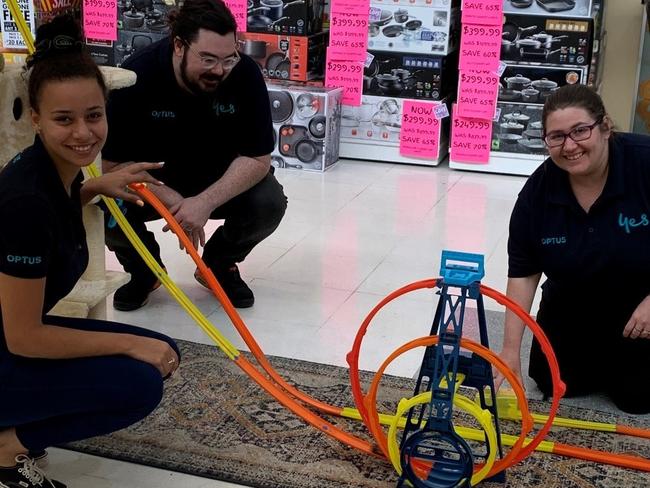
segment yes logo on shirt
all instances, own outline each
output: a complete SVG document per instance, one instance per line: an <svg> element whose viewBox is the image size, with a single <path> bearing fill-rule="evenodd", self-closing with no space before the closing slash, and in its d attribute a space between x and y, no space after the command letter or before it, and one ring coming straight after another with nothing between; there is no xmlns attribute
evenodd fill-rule
<svg viewBox="0 0 650 488"><path fill-rule="evenodd" d="M236 111L234 104L230 103L225 104L219 103L215 101L213 104L213 109L215 113L216 116L219 116L223 114L234 114Z"/></svg>
<svg viewBox="0 0 650 488"><path fill-rule="evenodd" d="M650 221L646 213L641 214L638 219L628 217L623 215L623 213L619 213L618 218L618 225L623 228L624 228L626 233L630 234L632 230L638 227L642 226L646 226L650 225Z"/></svg>

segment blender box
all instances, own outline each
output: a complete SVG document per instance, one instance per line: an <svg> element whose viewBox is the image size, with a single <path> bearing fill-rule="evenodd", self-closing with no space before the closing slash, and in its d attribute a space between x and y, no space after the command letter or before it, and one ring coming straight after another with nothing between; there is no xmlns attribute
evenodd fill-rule
<svg viewBox="0 0 650 488"><path fill-rule="evenodd" d="M325 171L338 161L340 132L342 88L322 88L283 81L268 81L267 86L270 101L275 143L272 155L272 166L279 168L286 168L315 171Z"/></svg>
<svg viewBox="0 0 650 488"><path fill-rule="evenodd" d="M238 50L254 59L257 63L265 77L269 79L275 79L299 81L307 81L323 78L328 36L327 31L309 36L294 36L254 33L238 33Z"/></svg>

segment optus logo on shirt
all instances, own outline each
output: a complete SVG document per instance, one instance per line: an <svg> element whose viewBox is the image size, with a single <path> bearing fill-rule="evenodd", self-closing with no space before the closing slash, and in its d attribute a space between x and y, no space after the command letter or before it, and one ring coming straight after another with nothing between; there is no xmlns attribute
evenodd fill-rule
<svg viewBox="0 0 650 488"><path fill-rule="evenodd" d="M173 119L176 117L176 113L172 111L166 110L152 110L151 114L152 118L157 119Z"/></svg>
<svg viewBox="0 0 650 488"><path fill-rule="evenodd" d="M39 256L27 256L11 255L7 255L7 261L11 263L15 263L33 265L39 264L42 262L42 258Z"/></svg>
<svg viewBox="0 0 650 488"><path fill-rule="evenodd" d="M637 219L624 216L622 213L619 213L618 218L618 225L623 228L624 228L626 233L630 234L633 229L637 227L650 225L650 221L645 213L641 214L638 220Z"/></svg>
<svg viewBox="0 0 650 488"><path fill-rule="evenodd" d="M567 241L566 236L559 236L557 237L546 237L541 239L542 246L543 245L555 245L566 244Z"/></svg>

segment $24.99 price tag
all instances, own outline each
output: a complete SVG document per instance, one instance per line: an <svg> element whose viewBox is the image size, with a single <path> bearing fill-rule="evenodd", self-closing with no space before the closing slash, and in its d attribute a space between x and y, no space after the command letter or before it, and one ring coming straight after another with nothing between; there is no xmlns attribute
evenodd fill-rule
<svg viewBox="0 0 650 488"><path fill-rule="evenodd" d="M342 87L344 91L342 99L342 104L353 106L361 106L361 101L364 65L364 61L359 59L352 53L334 48L327 48L325 83L326 87Z"/></svg>
<svg viewBox="0 0 650 488"><path fill-rule="evenodd" d="M400 133L400 154L407 156L412 156L420 158L434 159L438 158L439 150L440 128L441 124L435 113L436 103L408 100L404 100L402 114L402 123Z"/></svg>
<svg viewBox="0 0 650 488"><path fill-rule="evenodd" d="M100 40L109 41L113 41L117 40L117 0L84 0L83 5L83 13L84 33L85 37Z"/></svg>
<svg viewBox="0 0 650 488"><path fill-rule="evenodd" d="M492 134L492 121L480 119L461 117L458 113L457 107L454 105L452 113L451 144L450 147L451 157L454 161L472 163L485 163L489 162Z"/></svg>

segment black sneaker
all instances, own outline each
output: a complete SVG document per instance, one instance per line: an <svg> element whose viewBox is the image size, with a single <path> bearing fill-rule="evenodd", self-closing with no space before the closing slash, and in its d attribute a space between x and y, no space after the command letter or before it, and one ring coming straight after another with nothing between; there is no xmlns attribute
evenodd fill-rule
<svg viewBox="0 0 650 488"><path fill-rule="evenodd" d="M156 279L152 286L150 278L144 283L142 279L133 277L130 281L116 290L113 300L113 306L116 310L123 311L132 311L140 308L147 303L150 293L160 287L161 283Z"/></svg>
<svg viewBox="0 0 650 488"><path fill-rule="evenodd" d="M234 307L239 308L248 308L253 306L254 302L254 296L252 291L242 279L240 275L238 267L234 264L228 267L211 268L216 278ZM196 280L203 286L209 289L209 286L197 268L194 275Z"/></svg>
<svg viewBox="0 0 650 488"><path fill-rule="evenodd" d="M35 461L28 456L23 454L16 456L16 466L9 468L0 468L0 488L66 488L66 485L58 481L46 478L43 472L35 465Z"/></svg>

